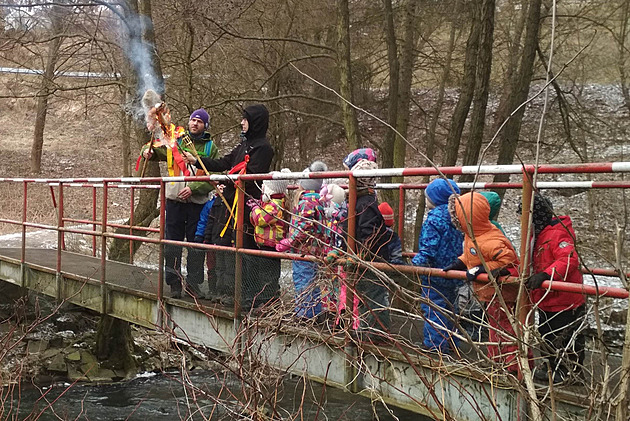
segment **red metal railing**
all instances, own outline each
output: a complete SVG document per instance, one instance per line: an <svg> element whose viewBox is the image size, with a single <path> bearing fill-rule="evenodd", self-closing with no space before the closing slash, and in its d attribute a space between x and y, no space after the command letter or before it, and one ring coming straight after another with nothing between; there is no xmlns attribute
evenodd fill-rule
<svg viewBox="0 0 630 421"><path fill-rule="evenodd" d="M158 244L160 249L159 260L163 262L164 244L171 244L209 250L230 250L235 251L239 261L242 254L247 254L286 259L317 261L317 257L248 249L242 249L243 200L239 200L237 210L236 248L173 241L164 239L165 205L164 184L170 181L192 181L209 180L214 181L241 180L292 179L306 178L303 173L276 173L223 176L194 177L100 178L54 179L16 179L0 178L0 182L23 182L22 220L0 219L0 223L20 225L22 233L21 262L25 263L26 228L38 228L58 231L57 274L61 276L61 251L65 249L65 232L92 236L92 257L97 255L97 237L101 239L101 268L100 277L104 298L105 292L107 238L116 238L130 241L130 261L133 262L133 241ZM383 169L370 171L334 171L308 174L308 178L348 178L349 201L349 249L354 250L354 210L356 203L356 178L368 176L412 176L446 174L524 174L527 181L534 170L534 166L504 165L482 166L431 168ZM28 186L32 183L49 185L54 206L57 210L57 226L38 223L28 222ZM135 193L136 189L160 189L160 228L134 226ZM578 173L603 173L630 172L630 162L557 165L542 165L537 168L537 174ZM64 187L90 188L92 195L92 219L64 217ZM112 189L128 189L130 193L129 224L108 221L108 192ZM574 285L546 281L543 286L554 290L627 299L628 291L621 288ZM630 183L623 181L571 181L555 182L535 181L536 188L629 188ZM426 184L378 184L379 188L396 188L399 192L399 207L398 228L401 239L404 239L405 219L405 192L410 189L424 189ZM461 279L465 277L463 273L455 272L445 273L441 270L408 266L393 267L403 273L420 274ZM461 188L522 188L529 183L460 183ZM610 269L589 269L584 272L604 276L617 276L617 271ZM164 274L162 262L159 266L158 299L162 302ZM97 220L97 191L102 189L102 210L101 221ZM158 234L158 239L134 235L134 230ZM93 226L91 230L64 226L68 222ZM107 227L128 229L130 234L109 233ZM241 289L242 276L237 263L236 288ZM385 270L392 270L392 265L375 263L376 267ZM240 295L236 294L236 315L240 312ZM53 187L58 187L58 201L55 197ZM106 303L103 297L102 310L106 310ZM479 280L487 279L482 275Z"/></svg>

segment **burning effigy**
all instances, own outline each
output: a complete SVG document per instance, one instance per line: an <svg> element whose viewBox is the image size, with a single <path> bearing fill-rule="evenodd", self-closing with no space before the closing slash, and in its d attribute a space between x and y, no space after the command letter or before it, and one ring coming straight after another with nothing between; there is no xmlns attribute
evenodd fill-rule
<svg viewBox="0 0 630 421"><path fill-rule="evenodd" d="M194 154L196 153L194 146L186 131L183 127L174 125L171 121L170 109L155 90L150 89L145 92L142 98L142 104L145 116L145 121L148 129L152 134L151 139L142 150L148 149L150 154L153 153L153 149L159 147L165 147L167 156L167 166L169 176L177 176L181 175L188 176L192 174L188 171L186 160L182 152L185 150ZM148 160L144 158L144 162L140 176L144 177ZM136 163L136 171L138 171L142 155L140 155Z"/></svg>

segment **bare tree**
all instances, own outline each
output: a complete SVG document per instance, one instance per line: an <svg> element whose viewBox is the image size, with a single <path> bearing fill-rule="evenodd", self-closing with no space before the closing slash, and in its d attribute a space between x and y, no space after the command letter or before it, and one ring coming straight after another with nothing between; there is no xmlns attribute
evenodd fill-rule
<svg viewBox="0 0 630 421"><path fill-rule="evenodd" d="M456 164L462 132L468 115L473 96L476 81L477 59L481 29L481 4L478 2L474 2L471 6L472 10L471 16L472 16L470 31L466 46L464 66L464 74L460 86L460 91L458 101L453 112L450 127L446 141L445 155L441 163L446 166L451 166Z"/></svg>
<svg viewBox="0 0 630 421"><path fill-rule="evenodd" d="M495 0L484 0L481 6L481 28L480 41L477 59L477 68L474 95L473 96L473 109L471 117L470 130L469 138L466 144L463 161L463 165L473 165L477 163L483 139L490 84L490 80L492 61L492 55L494 24L495 6ZM468 181L472 180L472 176L462 176L462 181Z"/></svg>
<svg viewBox="0 0 630 421"><path fill-rule="evenodd" d="M534 0L529 3L524 42L518 71L514 73L513 79L513 83L508 83L507 86L513 86L511 95L505 99L511 104L507 108L511 113L516 110L527 98L533 73L540 26L541 0ZM497 164L508 164L512 163L520 135L520 129L525 110L522 106L515 114L509 117L507 122L503 127L499 135L499 152L497 160ZM494 177L494 182L504 182L508 180L510 176L502 175L498 175ZM500 191L501 195L505 191Z"/></svg>
<svg viewBox="0 0 630 421"><path fill-rule="evenodd" d="M340 94L346 101L341 100L341 106L348 150L352 150L358 148L361 143L359 128L355 109L346 102L354 103L353 84L352 78L351 63L350 32L349 34L350 20L349 0L337 0L337 53L339 77Z"/></svg>
<svg viewBox="0 0 630 421"><path fill-rule="evenodd" d="M67 16L67 8L56 4L51 7L50 13L51 25L51 38L49 42L44 72L42 76L41 86L38 94L36 119L34 129L34 134L31 152L31 171L38 174L41 170L41 162L44 139L44 132L49 100L55 89L54 84L56 66L59 58L59 51L64 38L65 26L64 22Z"/></svg>

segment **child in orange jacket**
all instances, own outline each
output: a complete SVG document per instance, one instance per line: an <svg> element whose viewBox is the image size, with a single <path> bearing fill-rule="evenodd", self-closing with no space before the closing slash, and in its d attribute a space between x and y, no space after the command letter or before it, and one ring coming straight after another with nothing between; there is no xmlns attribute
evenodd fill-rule
<svg viewBox="0 0 630 421"><path fill-rule="evenodd" d="M498 344L487 346L489 356L496 361L506 363L508 371L516 373L518 369L516 360L517 354L516 336L507 314L498 297L497 292L502 296L510 313L514 314L519 284L503 284L497 279L499 286L498 292L492 283L481 282L476 280L479 274L489 272L495 278L506 275L518 275L519 258L511 243L505 236L489 219L490 207L488 200L480 193L472 192L461 196L453 195L448 202L453 224L465 234L463 253L456 261L443 270L467 270L467 280L473 284L473 289L479 300L484 303L487 317L490 326L489 333L490 342Z"/></svg>

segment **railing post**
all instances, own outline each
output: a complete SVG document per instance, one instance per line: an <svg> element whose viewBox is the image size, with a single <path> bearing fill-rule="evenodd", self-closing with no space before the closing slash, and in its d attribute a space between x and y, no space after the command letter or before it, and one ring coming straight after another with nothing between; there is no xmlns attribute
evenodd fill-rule
<svg viewBox="0 0 630 421"><path fill-rule="evenodd" d="M235 249L236 247L235 264L234 317L235 330L236 328L238 330L240 324L241 302L242 295L243 269L243 256L240 252L243 246L243 242L244 206L244 184L239 178L236 182L236 198L237 202L236 217L236 228Z"/></svg>
<svg viewBox="0 0 630 421"><path fill-rule="evenodd" d="M107 314L107 291L106 284L107 240L106 234L107 230L108 210L108 182L103 182L103 204L102 208L101 247L101 313L103 314Z"/></svg>
<svg viewBox="0 0 630 421"><path fill-rule="evenodd" d="M92 219L95 223L96 222L97 212L97 189L96 187L92 187ZM93 257L96 257L97 253L96 252L96 235L92 235L92 253ZM93 224L93 231L96 232L97 228L97 224Z"/></svg>
<svg viewBox="0 0 630 421"><path fill-rule="evenodd" d="M404 251L405 235L404 237L405 214L405 205L406 199L405 195L406 191L402 184L399 188L399 193L398 216L398 233L401 243L401 247Z"/></svg>
<svg viewBox="0 0 630 421"><path fill-rule="evenodd" d="M347 238L349 252L354 252L356 249L355 235L356 233L355 227L356 205L357 198L356 179L353 175L349 175L348 196L348 240Z"/></svg>
<svg viewBox="0 0 630 421"><path fill-rule="evenodd" d="M357 187L356 179L352 174L349 176L348 193L348 212L347 219L348 223L347 244L349 254L353 254L356 250L356 224L355 219L356 215ZM354 393L358 392L356 360L356 349L350 340L346 339L345 353L346 357L345 362L345 371L344 380L350 391ZM347 326L352 326L354 321L354 291L346 284L346 309L350 309L350 319ZM346 281L349 285L351 282L350 277L346 275Z"/></svg>
<svg viewBox="0 0 630 421"><path fill-rule="evenodd" d="M132 237L133 234L134 216L135 194L134 196L135 190L132 185L130 188L130 213L129 226L130 224L129 233ZM133 250L134 246L134 242L130 238L129 243L129 263L133 265L134 254Z"/></svg>
<svg viewBox="0 0 630 421"><path fill-rule="evenodd" d="M22 215L21 238L21 254L20 263L21 261L20 270L20 283L21 287L25 287L26 273L25 258L26 232L27 210L27 199L28 185L27 181L23 181L23 204Z"/></svg>
<svg viewBox="0 0 630 421"><path fill-rule="evenodd" d="M58 187L59 191L57 221L57 248L56 271L56 298L59 303L63 298L62 287L63 289L62 268L62 252L65 248L65 238L63 230L64 200L64 193L63 184L60 180Z"/></svg>
<svg viewBox="0 0 630 421"><path fill-rule="evenodd" d="M163 242L165 235L165 207L166 203L165 194L165 184L162 179L160 182L160 196L159 235L159 251L158 286L157 296L158 304L156 325L161 328L164 328L164 319L162 309L164 309L163 293L164 289L164 248L165 246Z"/></svg>
<svg viewBox="0 0 630 421"><path fill-rule="evenodd" d="M518 321L516 333L519 340L523 345L524 358L527 358L528 352L528 344L523 341L524 334L530 323L528 319L531 309L531 304L528 291L525 288L525 284L524 280L529 276L530 254L530 242L531 238L530 231L530 221L531 201L533 192L532 181L532 174L524 169L523 174L522 203L521 224L521 234L520 255L521 261L519 277L522 281L519 286L518 302L516 308L516 316ZM519 365L519 377L523 376Z"/></svg>

